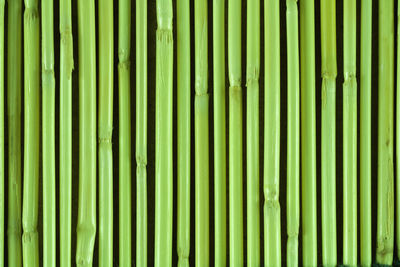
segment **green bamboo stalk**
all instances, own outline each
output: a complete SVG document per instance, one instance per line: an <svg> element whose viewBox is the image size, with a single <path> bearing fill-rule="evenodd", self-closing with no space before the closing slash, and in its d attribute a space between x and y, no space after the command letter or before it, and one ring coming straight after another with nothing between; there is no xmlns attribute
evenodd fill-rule
<svg viewBox="0 0 400 267"><path fill-rule="evenodd" d="M247 262L249 266L260 266L260 207L259 178L259 88L260 52L260 0L247 0L247 63L246 76L247 98L246 124L247 154L247 216Z"/></svg>
<svg viewBox="0 0 400 267"><path fill-rule="evenodd" d="M136 266L147 266L147 170L146 172L147 164L147 0L136 0L136 10L138 11L136 17L136 152L137 174L137 201L136 246Z"/></svg>
<svg viewBox="0 0 400 267"><path fill-rule="evenodd" d="M344 67L343 100L343 230L343 264L350 266L357 266L357 173L357 91L356 68L356 0L344 1L343 10L343 37L344 57L343 55Z"/></svg>
<svg viewBox="0 0 400 267"><path fill-rule="evenodd" d="M194 0L195 8L195 79L196 80L195 87L195 221L195 260L196 266L209 266L209 126L208 122L209 114L208 75L208 51L207 38L208 34L207 11L207 0Z"/></svg>
<svg viewBox="0 0 400 267"><path fill-rule="evenodd" d="M172 23L173 15L172 0L157 0L157 23L158 27L156 33L157 37L156 46L156 191L155 198L156 202L155 207L155 241L154 245L155 251L154 256L155 267L170 267L172 264L172 241L173 193L173 152L172 148L173 138L172 139L173 123L173 44Z"/></svg>
<svg viewBox="0 0 400 267"><path fill-rule="evenodd" d="M372 27L372 0L361 0L361 37L360 92L360 125L361 129L360 134L360 218L360 243L361 265L366 266L370 266L372 263L372 247L371 226L372 222L371 209L371 73Z"/></svg>
<svg viewBox="0 0 400 267"><path fill-rule="evenodd" d="M71 267L71 260L72 252L71 243L72 227L71 223L72 201L72 71L74 67L73 52L73 45L71 9L71 0L62 0L60 3L60 65L60 166L60 176L59 180L60 192L59 200L60 210L60 241L60 266L63 267Z"/></svg>
<svg viewBox="0 0 400 267"><path fill-rule="evenodd" d="M336 86L337 67L336 58L336 5L335 0L323 0L321 3L321 59L322 64L321 73L322 78L321 115L321 185L322 207L322 238L323 264L327 266L335 266L337 262L337 245L336 228L336 172L335 167L336 149L335 144L336 136L335 132L336 126L335 120Z"/></svg>
<svg viewBox="0 0 400 267"><path fill-rule="evenodd" d="M119 0L118 31L118 48L119 62L118 66L119 84L119 262L120 266L132 266L131 254L132 246L131 235L132 231L131 226L131 157L131 119L130 72L130 60L131 38L131 0Z"/></svg>
<svg viewBox="0 0 400 267"><path fill-rule="evenodd" d="M0 0L0 230L0 265L4 265L4 242L5 230L4 225L5 203L4 176L4 93L5 89L4 76L4 41L5 19L5 0Z"/></svg>
<svg viewBox="0 0 400 267"><path fill-rule="evenodd" d="M88 266L92 266L94 246L96 234L96 55L95 32L95 5L94 0L78 0L78 37L79 59L79 118L79 161L79 192L77 236L76 264L81 267Z"/></svg>
<svg viewBox="0 0 400 267"><path fill-rule="evenodd" d="M299 0L300 20L300 46L301 98L301 135L302 181L302 240L303 262L304 266L317 266L317 202L316 157L316 126L315 77L315 35L314 0Z"/></svg>
<svg viewBox="0 0 400 267"><path fill-rule="evenodd" d="M230 244L229 248L230 262L230 266L243 266L243 182L243 137L242 128L243 124L242 119L243 107L241 81L242 79L241 74L242 70L241 55L241 44L242 40L241 27L241 0L228 0L228 58L229 80L230 85L229 90L229 204L229 240Z"/></svg>
<svg viewBox="0 0 400 267"><path fill-rule="evenodd" d="M396 238L397 244L399 244L400 238L400 200L400 194L397 194L396 199L396 215L397 213L396 222L396 231L397 229ZM399 170L400 166L400 125L398 122L396 125L396 169ZM400 23L400 9L398 9L397 26L398 24L397 37L397 77L400 77L400 53L399 55L400 50L400 46L399 42L400 38L400 31L399 27ZM400 115L400 78L397 78L396 107L396 115L397 121L399 121ZM400 192L400 178L400 174L397 174L396 181L396 186L397 192ZM400 247L397 251L397 256L400 256Z"/></svg>
<svg viewBox="0 0 400 267"><path fill-rule="evenodd" d="M226 237L227 233L226 202L226 130L225 79L225 1L213 0L213 59L213 85L214 93L213 91L214 130L214 195L215 207L214 211L215 243L215 266L227 266L227 250Z"/></svg>
<svg viewBox="0 0 400 267"><path fill-rule="evenodd" d="M98 128L98 140L99 146L98 150L99 172L99 266L102 267L112 266L113 262L113 172L112 149L113 108L113 68L114 62L113 55L114 51L113 40L113 1L109 0L98 0L99 34L99 93Z"/></svg>
<svg viewBox="0 0 400 267"><path fill-rule="evenodd" d="M288 118L287 131L287 216L287 232L288 236L287 243L287 266L298 266L299 259L298 252L298 240L300 220L300 89L299 66L299 52L298 29L298 15L297 0L286 0L287 10L286 9L287 28L287 62L288 70L287 114Z"/></svg>
<svg viewBox="0 0 400 267"><path fill-rule="evenodd" d="M56 222L55 173L55 88L54 65L54 48L53 25L53 0L43 0L41 4L42 26L42 88L43 86L42 101L43 106L42 115L42 151L43 159L42 163L43 179L43 266L56 266Z"/></svg>
<svg viewBox="0 0 400 267"><path fill-rule="evenodd" d="M178 145L178 208L177 237L178 267L189 267L190 240L190 180L191 176L190 171L190 118L191 114L190 107L191 88L190 81L190 27L190 1L186 0L177 0L177 80L178 130L177 135Z"/></svg>
<svg viewBox="0 0 400 267"><path fill-rule="evenodd" d="M394 181L393 158L393 107L394 103L393 99L394 95L394 16L393 12L394 8L394 0L388 0L379 2L379 81L378 140L378 204L377 233L376 260L378 264L382 264L391 265L393 260L394 232Z"/></svg>
<svg viewBox="0 0 400 267"><path fill-rule="evenodd" d="M22 157L21 150L21 104L22 72L21 61L22 51L21 47L22 39L22 0L8 0L8 27L7 78L7 92L8 134L8 160L9 164L8 169L8 212L7 217L8 257L9 266L14 266L18 267L22 266L22 250L21 201L21 161Z"/></svg>
<svg viewBox="0 0 400 267"><path fill-rule="evenodd" d="M25 0L24 27L24 57L25 61L24 68L25 79L24 84L25 88L24 93L25 106L24 113L24 174L23 201L23 210L22 221L24 234L22 238L23 254L23 263L25 267L32 266L39 266L39 238L37 229L38 217L39 161L39 146L40 102L39 98L40 94L39 83L39 57L40 53L39 48L39 25L38 0Z"/></svg>

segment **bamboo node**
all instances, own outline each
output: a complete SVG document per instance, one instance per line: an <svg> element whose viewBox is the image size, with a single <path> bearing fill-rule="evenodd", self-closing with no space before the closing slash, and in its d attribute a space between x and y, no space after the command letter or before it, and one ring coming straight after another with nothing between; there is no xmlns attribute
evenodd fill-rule
<svg viewBox="0 0 400 267"><path fill-rule="evenodd" d="M157 40L163 43L172 43L173 41L173 37L172 30L166 29L157 29L156 34Z"/></svg>
<svg viewBox="0 0 400 267"><path fill-rule="evenodd" d="M39 19L39 15L36 7L26 7L24 13L24 17L25 23L30 24L37 23Z"/></svg>
<svg viewBox="0 0 400 267"><path fill-rule="evenodd" d="M251 86L253 84L258 84L259 82L259 68L257 67L253 67L255 68L252 68L247 71L246 86L247 87Z"/></svg>
<svg viewBox="0 0 400 267"><path fill-rule="evenodd" d="M120 61L118 65L118 69L121 70L129 70L130 68L130 61L128 60L124 60L126 61Z"/></svg>

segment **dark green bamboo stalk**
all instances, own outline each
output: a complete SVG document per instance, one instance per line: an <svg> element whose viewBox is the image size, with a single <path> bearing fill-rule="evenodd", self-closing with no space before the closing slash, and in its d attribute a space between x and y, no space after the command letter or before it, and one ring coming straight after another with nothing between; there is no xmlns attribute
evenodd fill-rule
<svg viewBox="0 0 400 267"><path fill-rule="evenodd" d="M4 42L5 20L5 0L1 0L0 3L0 230L0 265L4 265L4 242L5 230L4 226L5 204L4 206L5 201L4 178L5 177L4 168L4 109L4 93L5 89L4 76L5 69L4 71Z"/></svg>

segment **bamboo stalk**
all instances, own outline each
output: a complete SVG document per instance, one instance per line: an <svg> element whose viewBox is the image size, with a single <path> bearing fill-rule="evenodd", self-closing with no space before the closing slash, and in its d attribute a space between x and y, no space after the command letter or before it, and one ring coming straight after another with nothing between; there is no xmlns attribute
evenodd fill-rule
<svg viewBox="0 0 400 267"><path fill-rule="evenodd" d="M247 240L247 262L249 266L260 266L260 207L259 178L259 88L260 54L260 1L256 0L247 0L247 63L246 76L247 98L246 112L247 150Z"/></svg>
<svg viewBox="0 0 400 267"><path fill-rule="evenodd" d="M360 125L361 129L360 134L360 218L360 242L361 265L366 266L370 266L372 263L372 247L371 226L372 222L371 209L371 128L371 67L372 33L372 0L363 0L361 3L361 39L360 90Z"/></svg>
<svg viewBox="0 0 400 267"><path fill-rule="evenodd" d="M138 11L136 17L136 100L136 152L137 174L137 197L136 250L136 266L147 266L147 170L146 172L147 166L147 0L138 0L136 3L136 10Z"/></svg>
<svg viewBox="0 0 400 267"><path fill-rule="evenodd" d="M39 83L39 25L38 0L25 0L24 27L24 72L25 76L24 87L25 85L24 94L25 105L24 114L24 179L23 196L23 210L22 221L24 234L22 238L23 254L23 263L25 267L32 266L39 266L39 238L37 230L38 216L39 162L39 146L40 102L39 98L40 94Z"/></svg>
<svg viewBox="0 0 400 267"><path fill-rule="evenodd" d="M43 108L42 115L42 139L43 159L42 163L43 173L43 266L56 266L56 223L55 172L55 88L54 65L54 48L53 25L53 0L43 0L41 4L42 14L42 84L43 88L42 99Z"/></svg>
<svg viewBox="0 0 400 267"><path fill-rule="evenodd" d="M336 127L335 119L336 87L337 65L336 60L336 5L335 0L323 0L321 3L321 51L322 64L321 73L322 78L321 115L321 185L322 207L322 240L323 264L329 266L335 266L337 262L337 256L336 215L336 147L335 145L336 135L335 131ZM344 231L349 230L344 228Z"/></svg>
<svg viewBox="0 0 400 267"><path fill-rule="evenodd" d="M22 266L22 249L21 200L21 161L22 157L21 150L21 104L22 72L21 61L22 51L21 47L22 39L22 0L8 0L8 22L7 73L7 102L8 124L8 204L7 225L8 251L8 260L9 266L14 266L18 267Z"/></svg>
<svg viewBox="0 0 400 267"><path fill-rule="evenodd" d="M300 89L299 66L299 52L298 29L298 12L296 0L286 0L287 10L286 9L287 28L287 46L288 86L287 114L288 118L287 131L287 208L287 232L288 236L287 243L287 266L298 266L299 261L298 250L298 240L300 220Z"/></svg>
<svg viewBox="0 0 400 267"><path fill-rule="evenodd" d="M4 265L4 241L5 231L4 225L5 205L4 174L4 111L4 93L5 89L4 74L4 41L5 19L5 1L1 0L0 3L0 230L0 265Z"/></svg>
<svg viewBox="0 0 400 267"><path fill-rule="evenodd" d="M98 140L99 146L98 150L99 170L99 264L100 267L112 266L113 262L113 172L112 149L113 108L113 66L114 62L113 55L114 51L113 40L113 1L107 0L99 0L98 4L99 28L99 93L98 128Z"/></svg>
<svg viewBox="0 0 400 267"><path fill-rule="evenodd" d="M243 127L242 116L243 110L241 80L242 65L241 60L241 43L242 39L241 30L241 0L228 0L228 58L229 80L230 85L229 90L229 238L230 246L229 244L230 266L243 266L243 198L243 140L242 125Z"/></svg>
<svg viewBox="0 0 400 267"><path fill-rule="evenodd" d="M77 236L76 264L81 267L86 266L92 266L94 246L96 234L96 55L95 32L95 5L94 0L78 0L78 37L79 59L79 117L79 161L79 192Z"/></svg>
<svg viewBox="0 0 400 267"><path fill-rule="evenodd" d="M60 176L59 180L60 192L59 200L60 204L60 241L60 267L71 267L72 246L71 242L72 228L71 222L72 218L72 143L72 71L74 67L73 52L73 45L71 9L71 0L62 0L60 3L60 65L60 166Z"/></svg>
<svg viewBox="0 0 400 267"><path fill-rule="evenodd" d="M397 213L396 222L396 238L397 244L400 244L400 206L400 194L396 194L396 215ZM400 31L399 27L400 23L400 10L398 7L397 28L397 77L400 77L400 43L399 45L400 37ZM396 125L396 170L400 170L400 125L398 122ZM396 107L396 118L399 122L400 114L400 78L397 78ZM400 192L400 174L397 172L396 183L396 188L397 192ZM397 250L397 256L400 256L400 247Z"/></svg>
<svg viewBox="0 0 400 267"><path fill-rule="evenodd" d="M191 126L190 118L191 114L190 107L191 103L190 66L190 1L186 0L177 0L177 76L178 118L178 130L177 134L178 145L178 209L177 236L178 267L189 267L190 240L190 181L191 177L190 170L190 124Z"/></svg>
<svg viewBox="0 0 400 267"><path fill-rule="evenodd" d="M316 157L316 122L315 117L316 112L315 91L315 35L314 0L303 0L299 1L300 19L300 43L301 101L301 151L302 185L302 237L303 265L308 266L317 266L317 202Z"/></svg>
<svg viewBox="0 0 400 267"><path fill-rule="evenodd" d="M158 27L156 33L157 37L156 46L156 191L155 198L156 202L155 207L155 243L154 247L155 267L170 267L172 264L172 241L173 193L173 165L172 167L173 153L172 146L173 140L172 136L173 126L173 47L172 21L173 17L172 0L157 0L157 23Z"/></svg>
<svg viewBox="0 0 400 267"><path fill-rule="evenodd" d="M196 266L209 266L209 127L208 123L209 113L208 76L208 50L207 37L208 33L207 12L207 0L195 0L195 73L195 165L195 249L195 258Z"/></svg>
<svg viewBox="0 0 400 267"><path fill-rule="evenodd" d="M227 233L226 202L226 132L225 79L225 1L213 0L213 39L213 89L214 89L213 96L214 128L214 188L215 214L214 218L215 236L215 242L214 246L215 250L215 266L227 266L227 250L226 237Z"/></svg>
<svg viewBox="0 0 400 267"><path fill-rule="evenodd" d="M382 264L391 265L393 260L394 232L394 189L393 156L393 107L394 103L393 99L394 95L394 16L393 12L394 8L394 0L379 1L379 83L378 138L378 202L377 233L376 260L378 264Z"/></svg>

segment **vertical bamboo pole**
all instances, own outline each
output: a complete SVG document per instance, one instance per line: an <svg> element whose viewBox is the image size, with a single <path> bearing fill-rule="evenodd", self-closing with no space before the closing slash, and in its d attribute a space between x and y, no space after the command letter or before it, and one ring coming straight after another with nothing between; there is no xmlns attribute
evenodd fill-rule
<svg viewBox="0 0 400 267"><path fill-rule="evenodd" d="M32 266L39 266L39 238L37 230L38 217L39 161L39 146L40 102L39 98L40 94L39 83L39 57L40 53L39 48L39 25L38 0L25 0L24 27L24 57L25 61L24 68L25 79L24 84L24 98L25 102L24 117L24 176L23 201L23 212L22 221L24 234L22 238L23 252L23 263L25 267Z"/></svg>
<svg viewBox="0 0 400 267"><path fill-rule="evenodd" d="M5 230L4 226L5 204L5 200L4 179L5 175L4 170L4 93L5 89L4 76L4 42L5 20L5 15L4 17L5 9L5 1L1 0L0 3L0 230L0 265L4 265L4 242Z"/></svg>
<svg viewBox="0 0 400 267"><path fill-rule="evenodd" d="M386 1L379 1L379 83L378 138L378 204L377 233L377 240L376 259L379 264L391 265L393 260L394 232L394 181L393 158L393 131L394 79L394 0L388 0Z"/></svg>
<svg viewBox="0 0 400 267"><path fill-rule="evenodd" d="M155 242L154 246L155 250L155 267L170 267L172 264L172 225L173 207L172 203L173 199L173 174L172 163L173 157L172 153L173 111L173 41L172 26L173 12L171 0L157 0L157 23L158 27L156 33L157 37L156 50L156 194L155 198L156 202L155 207Z"/></svg>
<svg viewBox="0 0 400 267"><path fill-rule="evenodd" d="M21 61L22 51L21 47L22 39L22 0L8 0L8 28L7 32L8 36L7 59L7 102L8 124L8 212L7 216L8 260L9 266L14 266L18 267L22 266L22 244L21 207L21 161L22 157L21 150L21 105L22 75Z"/></svg>
<svg viewBox="0 0 400 267"><path fill-rule="evenodd" d="M396 108L396 118L399 122L400 114L400 58L400 43L399 45L400 37L400 31L399 27L400 23L400 10L398 7L398 11L397 24L398 25L397 32L397 77ZM396 197L396 231L397 229L396 236L396 240L397 244L400 244L400 205L400 194L397 194ZM396 123L396 170L400 170L400 123ZM400 174L397 172L396 183L396 188L397 192L400 192ZM397 256L400 256L400 247L397 251Z"/></svg>
<svg viewBox="0 0 400 267"><path fill-rule="evenodd" d="M94 245L96 234L96 56L95 33L95 0L78 0L78 36L79 58L79 140L79 161L79 192L76 259L76 263L78 267L92 266Z"/></svg>

